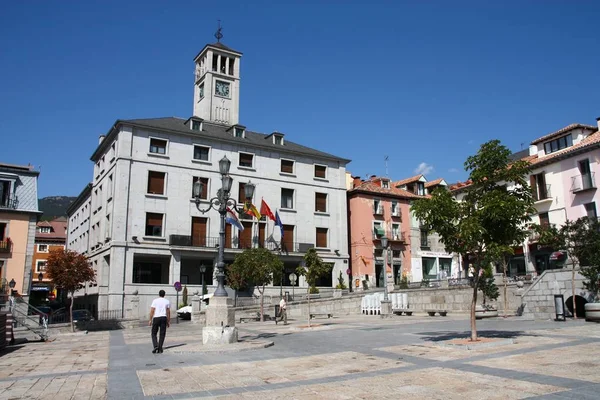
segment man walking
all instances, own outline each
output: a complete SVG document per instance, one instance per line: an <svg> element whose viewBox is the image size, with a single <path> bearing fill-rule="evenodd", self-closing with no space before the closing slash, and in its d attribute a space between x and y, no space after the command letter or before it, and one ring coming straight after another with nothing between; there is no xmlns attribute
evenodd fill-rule
<svg viewBox="0 0 600 400"><path fill-rule="evenodd" d="M282 297L279 304L279 318L280 316L279 322L284 321L284 325L287 325L287 304L284 297ZM277 323L277 318L276 320L276 325Z"/></svg>
<svg viewBox="0 0 600 400"><path fill-rule="evenodd" d="M165 338L167 327L170 327L170 301L164 298L165 294L165 290L160 290L158 298L154 299L151 305L150 318L148 325L152 327L151 334L153 346L152 354L163 353L163 345ZM157 333L160 327L160 336L157 342Z"/></svg>

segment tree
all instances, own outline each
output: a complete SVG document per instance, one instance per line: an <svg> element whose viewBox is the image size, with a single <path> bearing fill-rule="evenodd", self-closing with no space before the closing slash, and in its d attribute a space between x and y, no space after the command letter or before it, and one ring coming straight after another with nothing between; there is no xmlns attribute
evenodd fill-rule
<svg viewBox="0 0 600 400"><path fill-rule="evenodd" d="M336 286L336 289L347 289L343 276L342 271L340 271L339 274L338 278L338 282Z"/></svg>
<svg viewBox="0 0 600 400"><path fill-rule="evenodd" d="M310 248L304 257L303 264L296 269L296 274L299 276L304 276L308 284L307 294L308 294L308 325L310 328L310 293L318 293L318 289L316 286L318 279L326 274L331 272L331 268L329 264L324 263L314 248Z"/></svg>
<svg viewBox="0 0 600 400"><path fill-rule="evenodd" d="M226 279L228 286L232 288L235 292L234 299L234 305L237 306L237 302L238 292L247 289L248 287L246 268L243 264L239 263L235 264L235 263L228 266L226 270ZM203 286L203 293L202 295L206 294L206 286Z"/></svg>
<svg viewBox="0 0 600 400"><path fill-rule="evenodd" d="M479 280L479 288L482 293L482 303L485 309L487 299L492 300L496 300L499 296L499 290L495 282L492 266L491 264L483 267L482 269L483 273Z"/></svg>
<svg viewBox="0 0 600 400"><path fill-rule="evenodd" d="M182 293L182 301L184 306L187 306L188 304L188 291L187 286L184 286Z"/></svg>
<svg viewBox="0 0 600 400"><path fill-rule="evenodd" d="M48 276L54 283L58 287L69 293L71 297L70 312L71 328L74 333L74 327L72 315L73 311L74 296L74 292L84 287L85 282L95 283L95 272L85 256L71 250L56 249L50 251L47 261L46 271Z"/></svg>
<svg viewBox="0 0 600 400"><path fill-rule="evenodd" d="M243 284L256 286L261 296L260 307L260 319L264 322L264 290L266 285L271 283L273 279L273 275L283 268L283 263L277 255L264 248L251 248L244 251L236 256L233 264L229 267L230 275ZM233 288L230 280L229 285Z"/></svg>
<svg viewBox="0 0 600 400"><path fill-rule="evenodd" d="M455 200L449 191L439 188L433 192L431 198L415 200L412 207L415 216L423 222L429 229L438 233L447 251L466 256L473 268L473 292L471 306L471 341L477 340L476 320L475 314L481 269L502 258L511 246L522 243L528 232L529 215L534 213L532 193L525 178L529 171L529 164L521 160L511 163L510 156L511 152L496 139L482 145L477 153L466 160L465 169L469 174L470 184L464 187L464 196L461 201Z"/></svg>

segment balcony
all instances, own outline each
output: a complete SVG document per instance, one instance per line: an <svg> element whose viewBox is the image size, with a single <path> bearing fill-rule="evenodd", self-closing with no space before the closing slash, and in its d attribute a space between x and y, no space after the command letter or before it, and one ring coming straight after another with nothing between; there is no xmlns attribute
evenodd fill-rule
<svg viewBox="0 0 600 400"><path fill-rule="evenodd" d="M590 190L596 190L595 179L595 172L590 172L590 173L579 175L572 177L571 192L575 193L582 192Z"/></svg>
<svg viewBox="0 0 600 400"><path fill-rule="evenodd" d="M393 232L387 231L387 232L382 228L375 228L373 232L373 240L381 240L381 237L386 236L390 242L405 242L405 232Z"/></svg>
<svg viewBox="0 0 600 400"><path fill-rule="evenodd" d="M532 230L529 235L529 241L530 243L534 243L539 241L543 233L544 232ZM543 224L545 225L541 225L543 230L544 229L556 228L556 224Z"/></svg>
<svg viewBox="0 0 600 400"><path fill-rule="evenodd" d="M306 253L309 249L314 247L313 243L293 242L279 242L272 239L265 240L265 243L260 243L257 236L250 240L243 239L239 237L235 237L230 240L226 240L225 249L235 249L264 248L273 251L280 251L286 253ZM169 245L181 247L192 247L210 249L217 249L219 246L219 237L195 238L189 235L169 235Z"/></svg>
<svg viewBox="0 0 600 400"><path fill-rule="evenodd" d="M380 205L375 206L373 210L373 214L376 215L383 215L384 209L382 204L378 204Z"/></svg>
<svg viewBox="0 0 600 400"><path fill-rule="evenodd" d="M401 220L401 212L399 208L395 210L393 209L392 208L391 215L391 216L395 218L400 218Z"/></svg>
<svg viewBox="0 0 600 400"><path fill-rule="evenodd" d="M6 238L6 240L0 241L0 253L11 253L12 249L12 242L10 238Z"/></svg>
<svg viewBox="0 0 600 400"><path fill-rule="evenodd" d="M4 198L0 199L0 208L5 208L16 209L18 206L18 197L15 195L11 196L5 196Z"/></svg>
<svg viewBox="0 0 600 400"><path fill-rule="evenodd" d="M548 184L544 186L546 187L540 186L538 186L533 192L533 198L534 202L538 202L551 201L552 199L551 190L551 186L552 185Z"/></svg>

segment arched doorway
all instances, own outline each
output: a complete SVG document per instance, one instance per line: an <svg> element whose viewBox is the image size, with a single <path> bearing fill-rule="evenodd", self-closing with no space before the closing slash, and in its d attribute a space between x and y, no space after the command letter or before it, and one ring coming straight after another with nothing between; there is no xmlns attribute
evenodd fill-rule
<svg viewBox="0 0 600 400"><path fill-rule="evenodd" d="M575 297L576 305L576 310L577 318L585 318L585 305L588 301L586 299L580 296L576 295ZM573 312L573 298L571 295L565 302L566 305L572 316Z"/></svg>

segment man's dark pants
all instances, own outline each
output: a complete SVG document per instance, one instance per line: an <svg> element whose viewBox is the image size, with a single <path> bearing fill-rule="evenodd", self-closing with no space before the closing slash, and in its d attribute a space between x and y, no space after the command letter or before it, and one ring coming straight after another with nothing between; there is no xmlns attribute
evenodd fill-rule
<svg viewBox="0 0 600 400"><path fill-rule="evenodd" d="M154 317L152 323L152 328L151 333L153 346L156 350L156 348L162 349L165 338L166 333L167 321L167 317L166 316L162 317ZM157 333L160 327L160 334L158 344L157 341Z"/></svg>

